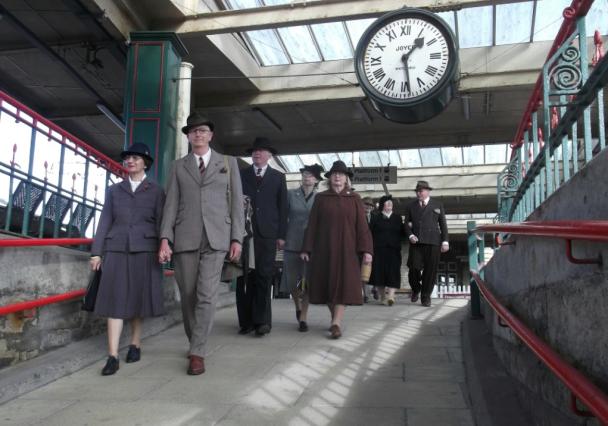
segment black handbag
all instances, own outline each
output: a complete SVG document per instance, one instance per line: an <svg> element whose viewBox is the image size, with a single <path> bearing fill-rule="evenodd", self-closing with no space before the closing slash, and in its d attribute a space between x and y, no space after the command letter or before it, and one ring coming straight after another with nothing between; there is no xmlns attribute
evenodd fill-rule
<svg viewBox="0 0 608 426"><path fill-rule="evenodd" d="M85 311L92 312L94 311L94 309L98 291L101 275L101 268L92 273L89 282L86 293L84 297L82 302L81 309Z"/></svg>

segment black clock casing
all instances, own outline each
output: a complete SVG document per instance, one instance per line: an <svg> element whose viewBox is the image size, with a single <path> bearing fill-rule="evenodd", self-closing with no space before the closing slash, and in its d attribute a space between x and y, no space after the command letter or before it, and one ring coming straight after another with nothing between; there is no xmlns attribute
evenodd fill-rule
<svg viewBox="0 0 608 426"><path fill-rule="evenodd" d="M364 32L357 46L355 54L355 70L360 86L376 110L386 118L392 121L411 124L425 121L441 113L448 105L456 93L456 81L458 74L458 50L454 35L447 23L437 15L423 9L405 8L381 16Z"/></svg>

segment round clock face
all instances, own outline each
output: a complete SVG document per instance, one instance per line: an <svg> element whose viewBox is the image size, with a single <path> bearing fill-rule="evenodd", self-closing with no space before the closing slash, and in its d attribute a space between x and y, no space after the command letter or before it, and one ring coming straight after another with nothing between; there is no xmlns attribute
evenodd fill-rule
<svg viewBox="0 0 608 426"><path fill-rule="evenodd" d="M377 28L371 28L362 40L361 65L363 74L369 86L379 95L395 101L413 101L428 94L438 85L450 70L452 51L448 34L433 23L416 16L399 18L385 23Z"/></svg>

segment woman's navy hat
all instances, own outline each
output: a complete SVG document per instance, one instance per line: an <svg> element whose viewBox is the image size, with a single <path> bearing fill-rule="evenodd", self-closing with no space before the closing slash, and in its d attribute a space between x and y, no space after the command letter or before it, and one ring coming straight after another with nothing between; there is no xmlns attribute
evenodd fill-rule
<svg viewBox="0 0 608 426"><path fill-rule="evenodd" d="M211 131L214 132L214 123L207 118L195 112L189 115L187 119L187 125L182 128L182 132L187 135L192 128L204 125L208 126Z"/></svg>
<svg viewBox="0 0 608 426"><path fill-rule="evenodd" d="M146 144L142 143L134 143L120 154L121 158L124 160L125 157L129 155L135 155L139 156L143 158L145 162L147 167L150 167L154 160L150 154L150 149Z"/></svg>
<svg viewBox="0 0 608 426"><path fill-rule="evenodd" d="M272 147L269 139L265 137L256 137L251 148L248 148L246 151L247 154L251 154L253 151L258 150L266 150L270 152L274 155L278 154L277 153L277 150L273 147Z"/></svg>
<svg viewBox="0 0 608 426"><path fill-rule="evenodd" d="M306 165L305 164L303 168L299 168L301 173L306 172L313 174L318 181L322 181L323 179L321 176L321 172L323 171L323 167L316 163L312 165Z"/></svg>
<svg viewBox="0 0 608 426"><path fill-rule="evenodd" d="M339 160L334 162L331 168L324 176L328 179L332 173L337 172L343 173L352 178L353 174L343 161Z"/></svg>

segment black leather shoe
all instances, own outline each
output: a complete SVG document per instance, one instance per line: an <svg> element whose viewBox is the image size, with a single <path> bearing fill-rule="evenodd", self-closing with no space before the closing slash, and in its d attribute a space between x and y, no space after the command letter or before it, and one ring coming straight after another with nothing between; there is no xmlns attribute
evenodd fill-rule
<svg viewBox="0 0 608 426"><path fill-rule="evenodd" d="M256 336L260 336L260 337L270 333L270 326L265 324L256 327L255 332Z"/></svg>
<svg viewBox="0 0 608 426"><path fill-rule="evenodd" d="M431 302L430 297L423 297L421 301L421 305L426 307L430 307L431 306Z"/></svg>
<svg viewBox="0 0 608 426"><path fill-rule="evenodd" d="M420 292L416 292L412 291L411 296L411 302L416 303L419 299Z"/></svg>
<svg viewBox="0 0 608 426"><path fill-rule="evenodd" d="M128 353L127 353L126 357L126 361L127 363L131 363L139 361L141 357L141 349L137 347L134 345L129 345Z"/></svg>
<svg viewBox="0 0 608 426"><path fill-rule="evenodd" d="M254 327L253 326L249 326L247 327L241 327L238 333L238 334L242 335L246 335L254 331Z"/></svg>
<svg viewBox="0 0 608 426"><path fill-rule="evenodd" d="M119 360L118 358L113 356L109 356L107 360L106 364L102 370L102 375L105 376L112 375L116 373L117 370L118 372L119 366Z"/></svg>
<svg viewBox="0 0 608 426"><path fill-rule="evenodd" d="M300 321L299 323L299 327L298 331L301 332L307 332L309 329L307 323L304 321Z"/></svg>

